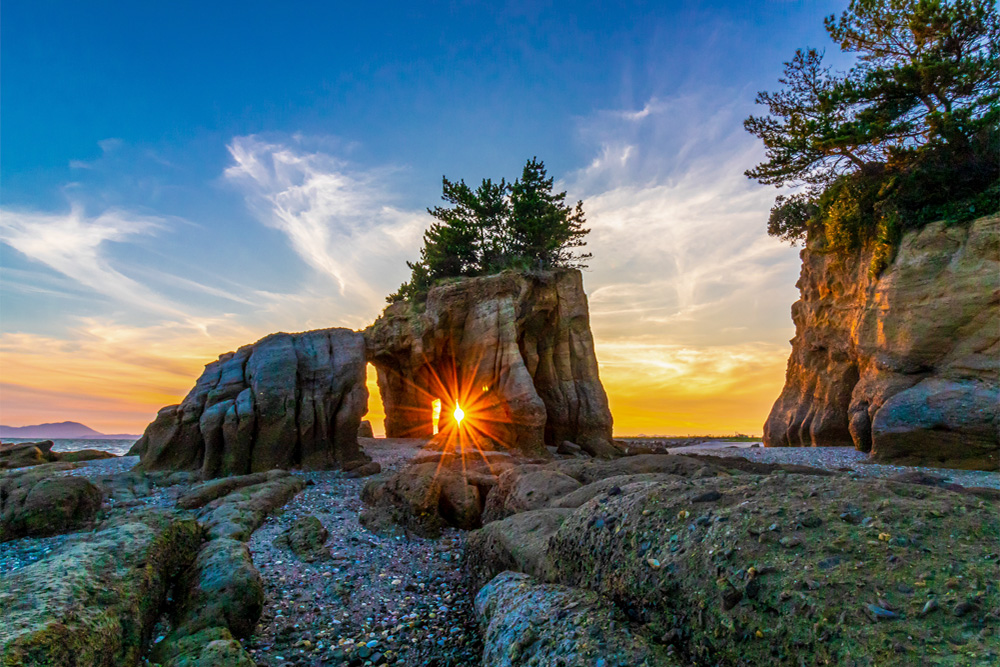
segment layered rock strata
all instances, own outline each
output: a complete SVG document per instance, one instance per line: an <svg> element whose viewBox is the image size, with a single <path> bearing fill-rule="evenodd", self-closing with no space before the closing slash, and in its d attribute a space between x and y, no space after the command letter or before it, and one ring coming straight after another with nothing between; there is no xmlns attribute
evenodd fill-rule
<svg viewBox="0 0 1000 667"><path fill-rule="evenodd" d="M612 418L599 376L581 273L577 269L528 273L508 271L497 275L466 279L432 288L424 305L402 302L391 305L365 333L369 358L377 369L379 387L386 413L385 425L387 437L427 437L432 435L432 402L441 400L441 423L448 426L457 403L466 414L467 435L510 448L545 455L545 447L571 441L595 456L615 456L611 441Z"/></svg>
<svg viewBox="0 0 1000 667"><path fill-rule="evenodd" d="M363 458L357 443L358 428L367 406L365 343L361 334L345 329L325 329L296 334L277 333L221 357L208 365L196 384L180 405L164 407L130 453L141 455L140 466L146 470L195 470L205 479L298 466L313 468L340 467L346 462Z"/></svg>
<svg viewBox="0 0 1000 667"><path fill-rule="evenodd" d="M892 264L877 278L870 275L871 250L861 251L849 257L826 251L814 240L801 253L800 299L791 309L796 328L783 391L775 403L763 430L767 446L852 446L872 454L875 460L903 463L993 469L1000 467L1000 250L1000 217L990 216L959 227L936 223L905 235Z"/></svg>

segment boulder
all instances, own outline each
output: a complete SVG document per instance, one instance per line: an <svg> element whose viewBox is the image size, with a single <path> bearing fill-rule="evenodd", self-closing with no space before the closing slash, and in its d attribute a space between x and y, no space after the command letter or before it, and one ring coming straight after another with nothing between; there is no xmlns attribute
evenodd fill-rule
<svg viewBox="0 0 1000 667"><path fill-rule="evenodd" d="M496 477L475 464L447 466L440 463L429 462L410 465L389 476L374 479L362 490L362 499L367 505L360 518L363 525L373 530L382 531L392 530L394 526L399 526L423 536L438 536L443 527L450 526L466 529L479 528L486 495L496 482Z"/></svg>
<svg viewBox="0 0 1000 667"><path fill-rule="evenodd" d="M844 664L862 655L881 665L909 665L932 653L945 664L973 654L988 662L999 657L992 633L965 632L961 647L936 644L938 636L952 636L989 619L1000 603L991 535L1000 531L1000 505L946 489L885 481L791 474L744 475L623 486L617 493L592 500L569 513L547 540L541 566L534 557L532 569L543 573L545 581L587 589L615 601L633 619L643 622L647 633L673 645L686 664ZM926 612L938 605L944 609L974 609L972 618L955 616L951 611ZM482 530L502 531L502 524L533 514L528 512L489 525ZM510 562L500 551L495 568ZM479 551L488 560L491 552Z"/></svg>
<svg viewBox="0 0 1000 667"><path fill-rule="evenodd" d="M568 270L525 272L506 271L497 275L462 279L432 288L424 304L401 302L391 305L365 333L369 359L377 369L379 387L386 413L386 437L430 437L432 433L432 400L440 399L444 438L465 438L464 446L492 449L492 443L540 456L549 456L545 448L569 440L595 456L614 457L618 452L611 444L612 420L605 391L600 381L581 272ZM457 404L464 410L464 427L451 417Z"/></svg>
<svg viewBox="0 0 1000 667"><path fill-rule="evenodd" d="M549 579L547 560L549 539L556 532L564 520L573 512L569 509L540 509L517 514L502 520L489 523L469 535L465 548L464 575L470 590L475 591L499 574L508 570L526 573L543 580Z"/></svg>
<svg viewBox="0 0 1000 667"><path fill-rule="evenodd" d="M482 664L492 667L525 667L537 665L559 665L563 667L668 667L682 664L671 657L663 647L656 646L634 631L625 615L611 602L589 591L563 586L542 583L524 574L505 571L480 590L475 600L475 610L483 632L484 651Z"/></svg>
<svg viewBox="0 0 1000 667"><path fill-rule="evenodd" d="M63 533L86 527L93 521L102 505L103 495L102 490L83 477L51 476L42 472L30 471L4 473L0 478L0 543L26 536L38 537Z"/></svg>
<svg viewBox="0 0 1000 667"><path fill-rule="evenodd" d="M48 440L46 441L19 443L0 443L0 469L27 467L56 461L57 457L50 452L54 441Z"/></svg>
<svg viewBox="0 0 1000 667"><path fill-rule="evenodd" d="M34 466L55 462L75 463L117 457L113 454L99 450L87 449L69 452L52 452L53 440L22 443L0 443L0 469L7 469Z"/></svg>
<svg viewBox="0 0 1000 667"><path fill-rule="evenodd" d="M548 507L553 500L566 495L580 488L581 482L557 470L525 466L506 471L500 476L496 487L487 498L483 520L488 523L518 513Z"/></svg>
<svg viewBox="0 0 1000 667"><path fill-rule="evenodd" d="M31 665L54 667L137 665L168 597L169 586L193 560L202 540L202 532L196 522L159 511L135 512L102 525L96 532L84 536L46 558L0 577L0 653L4 665Z"/></svg>
<svg viewBox="0 0 1000 667"><path fill-rule="evenodd" d="M214 626L171 642L168 650L160 663L160 667L256 667L254 660L225 627Z"/></svg>
<svg viewBox="0 0 1000 667"><path fill-rule="evenodd" d="M367 405L365 342L361 334L345 329L327 329L295 334L277 333L222 356L208 365L181 405L163 407L133 448L144 470L186 470L199 472L203 479L294 467L321 468L340 467L344 462L364 458L357 445L358 428Z"/></svg>
<svg viewBox="0 0 1000 667"><path fill-rule="evenodd" d="M288 549L301 559L308 562L330 558L330 551L325 545L329 535L328 531L314 515L307 515L298 519L274 539L275 546Z"/></svg>
<svg viewBox="0 0 1000 667"><path fill-rule="evenodd" d="M358 438L375 438L372 425L369 420L362 420L359 427L358 432Z"/></svg>
<svg viewBox="0 0 1000 667"><path fill-rule="evenodd" d="M784 386L763 428L766 446L853 446L879 461L945 467L1000 469L1000 331L995 324L1000 318L1000 217L990 216L961 225L935 223L904 234L894 261L879 277L869 273L873 250L865 247L849 257L826 251L819 239L811 239L801 254L800 298L791 309L796 328Z"/></svg>

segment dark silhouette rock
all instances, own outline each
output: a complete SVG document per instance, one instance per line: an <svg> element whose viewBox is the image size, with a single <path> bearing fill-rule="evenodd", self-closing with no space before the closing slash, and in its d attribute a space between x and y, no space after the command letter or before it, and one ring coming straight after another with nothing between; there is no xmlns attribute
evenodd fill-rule
<svg viewBox="0 0 1000 667"><path fill-rule="evenodd" d="M372 425L369 420L362 420L362 421L359 427L358 434L358 438L374 438L374 434Z"/></svg>
<svg viewBox="0 0 1000 667"><path fill-rule="evenodd" d="M207 365L195 386L181 404L163 408L130 453L140 454L140 466L146 470L199 470L204 479L291 467L326 468L342 466L345 462L365 458L358 448L357 435L362 415L367 411L366 364L363 335L346 329L325 329L296 334L275 333Z"/></svg>
<svg viewBox="0 0 1000 667"><path fill-rule="evenodd" d="M441 424L454 429L453 415L456 404L465 411L468 428L458 429L483 449L491 443L547 457L546 447L571 441L593 456L614 457L618 452L611 444L612 419L605 391L600 381L581 273L577 270L529 272L508 271L492 276L465 279L431 288L425 304L393 303L365 333L369 358L378 371L379 387L386 413L386 437L428 437L432 435L432 401L441 399Z"/></svg>
<svg viewBox="0 0 1000 667"><path fill-rule="evenodd" d="M993 215L958 227L937 223L904 235L894 262L877 279L869 274L871 250L863 250L850 257L827 252L812 241L802 252L801 299L791 307L796 329L784 387L763 428L767 446L852 446L871 453L875 460L902 464L974 468L1000 469L1000 263L1000 218Z"/></svg>
<svg viewBox="0 0 1000 667"><path fill-rule="evenodd" d="M47 440L38 442L16 443L0 443L0 469L18 468L38 465L55 462L61 462L74 463L100 459L115 458L114 454L98 450L90 449L79 450L70 452L52 452L53 441Z"/></svg>

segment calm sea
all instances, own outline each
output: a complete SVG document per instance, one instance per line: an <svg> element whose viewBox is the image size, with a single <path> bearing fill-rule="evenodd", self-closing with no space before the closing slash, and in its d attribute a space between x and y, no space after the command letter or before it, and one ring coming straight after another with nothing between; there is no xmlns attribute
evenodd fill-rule
<svg viewBox="0 0 1000 667"><path fill-rule="evenodd" d="M96 449L119 455L124 455L136 441L132 439L123 440L119 439L51 439L54 444L51 451L60 452L78 451L85 449ZM45 438L3 438L3 442L16 443L48 440Z"/></svg>

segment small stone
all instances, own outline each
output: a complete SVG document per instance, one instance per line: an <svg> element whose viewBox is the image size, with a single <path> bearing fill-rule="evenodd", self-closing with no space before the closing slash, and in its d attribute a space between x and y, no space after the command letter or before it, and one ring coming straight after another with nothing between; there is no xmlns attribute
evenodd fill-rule
<svg viewBox="0 0 1000 667"><path fill-rule="evenodd" d="M714 490L710 490L697 496L692 499L692 502L697 503L712 502L720 500L722 496L718 491Z"/></svg>
<svg viewBox="0 0 1000 667"><path fill-rule="evenodd" d="M876 620L893 620L901 617L896 613L872 603L868 603L866 607Z"/></svg>
<svg viewBox="0 0 1000 667"><path fill-rule="evenodd" d="M953 610L953 614L957 617L962 617L973 611L974 605L968 601L964 601L959 603L955 606Z"/></svg>
<svg viewBox="0 0 1000 667"><path fill-rule="evenodd" d="M655 570L660 569L661 565L660 560L653 558L647 558L646 561L649 567Z"/></svg>
<svg viewBox="0 0 1000 667"><path fill-rule="evenodd" d="M939 608L938 601L934 598L930 598L925 604L920 612L920 616L925 616L933 612Z"/></svg>

